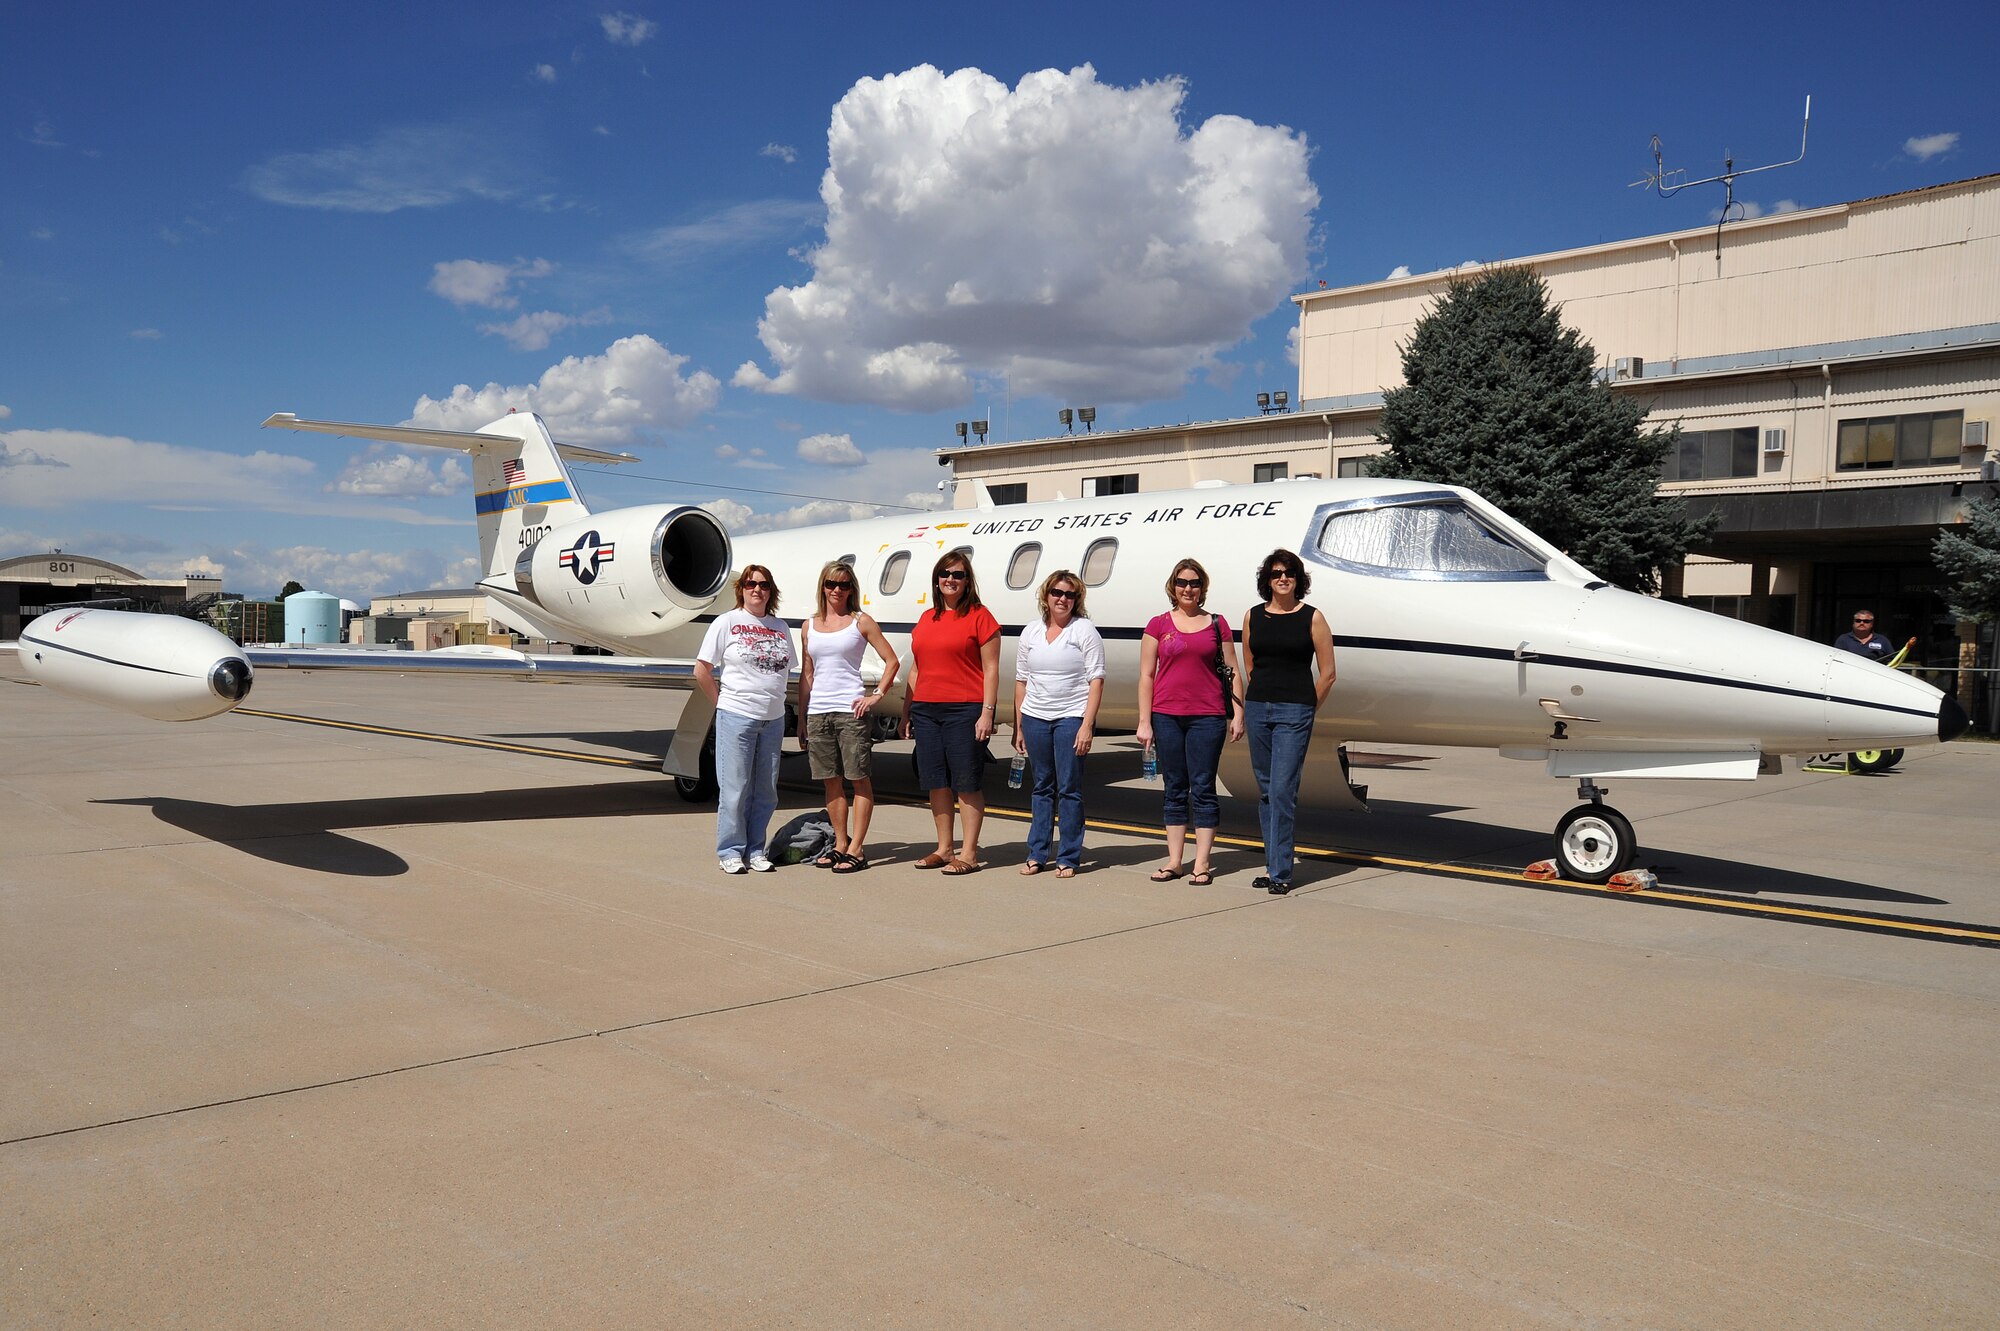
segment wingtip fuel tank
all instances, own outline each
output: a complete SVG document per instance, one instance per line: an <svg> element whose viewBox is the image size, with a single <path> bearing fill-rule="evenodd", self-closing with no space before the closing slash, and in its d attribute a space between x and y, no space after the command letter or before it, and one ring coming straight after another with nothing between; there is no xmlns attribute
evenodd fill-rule
<svg viewBox="0 0 2000 1331"><path fill-rule="evenodd" d="M43 614L22 629L18 651L25 671L40 684L90 701L165 722L199 720L233 709L249 695L255 673L235 642L206 623L172 616L92 609L64 609Z"/></svg>

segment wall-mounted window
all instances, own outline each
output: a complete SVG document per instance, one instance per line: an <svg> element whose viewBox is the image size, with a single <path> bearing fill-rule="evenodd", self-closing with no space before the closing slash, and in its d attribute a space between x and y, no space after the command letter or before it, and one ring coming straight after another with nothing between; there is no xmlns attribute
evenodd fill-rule
<svg viewBox="0 0 2000 1331"><path fill-rule="evenodd" d="M1959 463L1964 422L1963 410L1943 412L1918 413L1840 421L1838 432L1837 470L1844 471L1954 465Z"/></svg>
<svg viewBox="0 0 2000 1331"><path fill-rule="evenodd" d="M1367 474L1365 468L1369 459L1364 457L1339 459L1337 463L1337 477L1342 479L1353 478L1361 478Z"/></svg>
<svg viewBox="0 0 2000 1331"><path fill-rule="evenodd" d="M1006 582L1009 588L1015 590L1025 589L1033 582L1043 547L1038 543L1029 543L1018 547L1009 563Z"/></svg>
<svg viewBox="0 0 2000 1331"><path fill-rule="evenodd" d="M1255 464L1253 471L1253 483L1265 483L1287 479L1289 472L1288 463L1284 462Z"/></svg>
<svg viewBox="0 0 2000 1331"><path fill-rule="evenodd" d="M1025 482L988 485L988 491L995 506L1025 504L1027 500L1027 486Z"/></svg>
<svg viewBox="0 0 2000 1331"><path fill-rule="evenodd" d="M878 582L879 592L885 596L897 594L904 584L911 558L910 551L900 551L893 554L884 566Z"/></svg>
<svg viewBox="0 0 2000 1331"><path fill-rule="evenodd" d="M1753 477L1757 475L1759 430L1753 427L1698 431L1682 431L1677 450L1669 451L1662 464L1662 480L1683 481Z"/></svg>
<svg viewBox="0 0 2000 1331"><path fill-rule="evenodd" d="M1134 494L1139 492L1139 478L1136 472L1114 475L1084 477L1083 492L1084 497Z"/></svg>
<svg viewBox="0 0 2000 1331"><path fill-rule="evenodd" d="M1091 587L1102 585L1110 576L1119 544L1115 538L1104 538L1093 542L1087 549L1082 562L1080 576L1085 585Z"/></svg>

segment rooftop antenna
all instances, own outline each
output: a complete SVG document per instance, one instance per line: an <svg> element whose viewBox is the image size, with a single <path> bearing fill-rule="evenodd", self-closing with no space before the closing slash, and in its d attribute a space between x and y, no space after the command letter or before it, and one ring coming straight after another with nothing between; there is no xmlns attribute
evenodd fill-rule
<svg viewBox="0 0 2000 1331"><path fill-rule="evenodd" d="M1652 187L1662 198L1668 198L1686 188L1719 182L1725 186L1725 202L1718 219L1716 231L1716 259L1720 268L1722 231L1727 222L1743 218L1743 205L1734 199L1734 183L1740 177L1796 164L1805 157L1810 123L1810 94L1806 99L1799 155L1790 160L1753 168L1735 170L1732 156L1726 156L1724 170L1720 174L1698 180L1685 180L1685 169L1670 169L1664 167L1662 142L1657 134L1651 137L1651 146L1656 169L1638 181L1631 182L1630 187Z"/></svg>

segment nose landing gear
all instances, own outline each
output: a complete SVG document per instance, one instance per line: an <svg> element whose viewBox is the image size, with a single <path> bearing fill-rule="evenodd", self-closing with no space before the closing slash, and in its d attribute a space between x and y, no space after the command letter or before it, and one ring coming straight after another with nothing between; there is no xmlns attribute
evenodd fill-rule
<svg viewBox="0 0 2000 1331"><path fill-rule="evenodd" d="M1567 812L1555 827L1555 857L1563 877L1578 882L1603 883L1630 866L1636 854L1636 837L1629 819L1603 802L1603 791L1589 776L1579 780L1578 796L1588 801Z"/></svg>

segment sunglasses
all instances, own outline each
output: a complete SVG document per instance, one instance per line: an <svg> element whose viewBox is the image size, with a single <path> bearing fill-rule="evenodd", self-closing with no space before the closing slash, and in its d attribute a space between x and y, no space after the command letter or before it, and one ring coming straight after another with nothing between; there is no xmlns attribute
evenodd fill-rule
<svg viewBox="0 0 2000 1331"><path fill-rule="evenodd" d="M1852 622L1859 623L1871 623L1875 622L1872 617L1856 617Z"/></svg>
<svg viewBox="0 0 2000 1331"><path fill-rule="evenodd" d="M829 591L852 590L854 584L850 581L843 580L839 581L824 581L822 585L825 590Z"/></svg>
<svg viewBox="0 0 2000 1331"><path fill-rule="evenodd" d="M1197 579L1176 578L1173 585L1178 588L1193 588L1197 589L1203 586L1202 579Z"/></svg>
<svg viewBox="0 0 2000 1331"><path fill-rule="evenodd" d="M740 583L740 589L746 592L758 590L770 590L773 584L769 581L759 580L748 580Z"/></svg>
<svg viewBox="0 0 2000 1331"><path fill-rule="evenodd" d="M964 570L949 570L941 572L937 575L939 581L965 581L969 575Z"/></svg>
<svg viewBox="0 0 2000 1331"><path fill-rule="evenodd" d="M1292 579L1296 577L1295 571L1288 568L1273 568L1268 571L1268 576L1273 579Z"/></svg>
<svg viewBox="0 0 2000 1331"><path fill-rule="evenodd" d="M1059 598L1074 600L1078 594L1075 591L1063 589L1057 589L1053 588L1048 591L1047 596L1052 599Z"/></svg>

